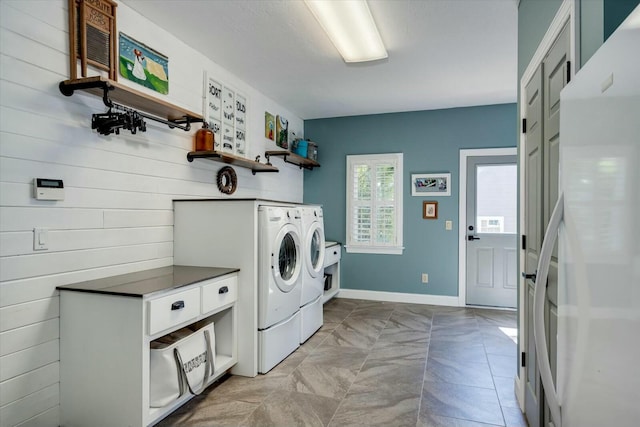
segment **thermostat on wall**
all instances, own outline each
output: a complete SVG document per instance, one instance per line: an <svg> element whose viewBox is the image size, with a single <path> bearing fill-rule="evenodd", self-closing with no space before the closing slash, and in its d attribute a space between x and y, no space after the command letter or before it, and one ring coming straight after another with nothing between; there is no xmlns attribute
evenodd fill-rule
<svg viewBox="0 0 640 427"><path fill-rule="evenodd" d="M34 197L39 200L64 200L64 188L63 181L59 179L52 179L34 178Z"/></svg>

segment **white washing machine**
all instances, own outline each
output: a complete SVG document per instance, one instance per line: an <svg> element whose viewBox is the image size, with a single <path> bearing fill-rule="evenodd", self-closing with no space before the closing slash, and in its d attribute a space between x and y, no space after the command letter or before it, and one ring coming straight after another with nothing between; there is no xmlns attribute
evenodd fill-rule
<svg viewBox="0 0 640 427"><path fill-rule="evenodd" d="M258 372L266 373L296 349L300 343L300 303L301 293L300 276L303 268L302 241L300 230L300 209L296 207L260 206L258 212L259 234L258 309Z"/></svg>
<svg viewBox="0 0 640 427"><path fill-rule="evenodd" d="M301 206L301 224L304 264L301 281L302 286L300 303L301 325L300 343L304 342L316 332L323 325L323 304L322 300L324 283L324 267L325 245L323 214L322 206Z"/></svg>

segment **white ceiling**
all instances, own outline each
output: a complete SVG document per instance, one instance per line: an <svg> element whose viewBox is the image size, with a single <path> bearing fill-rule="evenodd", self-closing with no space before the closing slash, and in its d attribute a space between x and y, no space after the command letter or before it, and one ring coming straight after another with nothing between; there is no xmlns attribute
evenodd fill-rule
<svg viewBox="0 0 640 427"><path fill-rule="evenodd" d="M387 59L373 63L345 64L302 0L125 0L126 4L304 119L422 110L515 102L517 81L517 0L369 0L369 5L389 54Z"/></svg>

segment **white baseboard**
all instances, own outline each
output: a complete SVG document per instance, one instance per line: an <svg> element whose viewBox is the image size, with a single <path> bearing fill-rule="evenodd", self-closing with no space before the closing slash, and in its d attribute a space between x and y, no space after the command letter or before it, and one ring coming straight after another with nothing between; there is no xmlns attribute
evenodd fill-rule
<svg viewBox="0 0 640 427"><path fill-rule="evenodd" d="M422 304L459 307L459 300L457 296L445 296L418 294L377 291L346 289L342 288L336 297L339 298L394 302Z"/></svg>
<svg viewBox="0 0 640 427"><path fill-rule="evenodd" d="M459 306L465 306L466 308L485 309L490 310L507 311L514 312L518 313L516 308L506 307L487 306L477 305L473 305L469 304L463 305L462 304Z"/></svg>

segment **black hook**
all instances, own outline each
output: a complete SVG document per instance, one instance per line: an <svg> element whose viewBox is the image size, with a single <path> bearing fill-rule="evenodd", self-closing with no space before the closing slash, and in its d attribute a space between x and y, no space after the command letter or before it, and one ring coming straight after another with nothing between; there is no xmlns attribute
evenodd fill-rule
<svg viewBox="0 0 640 427"><path fill-rule="evenodd" d="M103 88L103 103L108 107L112 107L113 103L109 96L109 91L114 89L113 86L104 83Z"/></svg>

